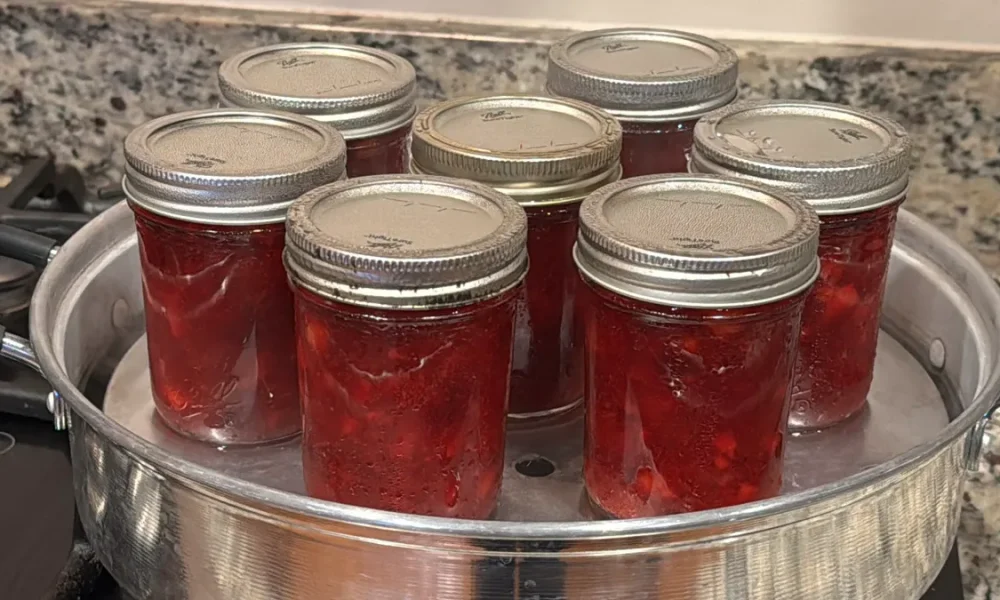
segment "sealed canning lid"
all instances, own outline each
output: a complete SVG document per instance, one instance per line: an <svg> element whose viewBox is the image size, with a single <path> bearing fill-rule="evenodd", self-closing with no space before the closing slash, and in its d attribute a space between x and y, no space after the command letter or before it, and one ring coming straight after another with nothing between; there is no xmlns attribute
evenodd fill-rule
<svg viewBox="0 0 1000 600"><path fill-rule="evenodd" d="M306 194L288 209L285 261L292 282L319 295L357 305L416 310L468 304L500 294L519 283L527 271L526 235L528 222L524 211L510 198L482 184L448 178L411 175L385 175L358 178L321 187Z"/></svg>
<svg viewBox="0 0 1000 600"><path fill-rule="evenodd" d="M293 200L308 190L344 177L347 145L337 131L314 120L289 114L238 109L209 109L174 114L149 121L133 130L123 143L126 165L123 187L129 201L150 212L188 222L227 225L267 224L283 221L287 208Z"/></svg>
<svg viewBox="0 0 1000 600"><path fill-rule="evenodd" d="M526 205L558 203L579 200L589 192L620 177L621 126L611 115L584 103L571 100L536 96L504 95L458 99L438 104L419 114L414 124L412 144L412 170L416 172L470 179L491 185Z"/></svg>
<svg viewBox="0 0 1000 600"><path fill-rule="evenodd" d="M558 96L574 98L596 105L627 121L677 121L695 118L731 102L737 94L738 58L730 48L712 39L684 32L656 29L624 28L583 32L569 37L553 45L549 52L547 82L547 91Z"/></svg>
<svg viewBox="0 0 1000 600"><path fill-rule="evenodd" d="M750 306L777 301L806 290L818 275L817 249L819 224L817 216L805 203L739 180L707 175L654 175L629 179L605 187L588 197L581 206L579 235L573 254L581 273L599 285L629 298L676 307L719 308Z"/></svg>
<svg viewBox="0 0 1000 600"><path fill-rule="evenodd" d="M791 192L806 200L821 215L843 214L866 211L901 199L907 190L910 159L910 139L903 127L894 121L846 106L814 102L777 100L742 103L728 107L705 117L696 126L690 166L691 171L732 175Z"/></svg>
<svg viewBox="0 0 1000 600"><path fill-rule="evenodd" d="M218 76L223 105L278 110L305 115L332 124L349 140L368 137L392 131L410 122L415 115L416 75L414 68L408 61L390 52L354 45L318 42L283 44L254 49L235 55L222 63Z"/></svg>

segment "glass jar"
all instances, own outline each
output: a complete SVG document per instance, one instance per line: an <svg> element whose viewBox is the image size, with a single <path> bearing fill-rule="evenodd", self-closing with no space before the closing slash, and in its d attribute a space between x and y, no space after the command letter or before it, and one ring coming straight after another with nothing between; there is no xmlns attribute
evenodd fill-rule
<svg viewBox="0 0 1000 600"><path fill-rule="evenodd" d="M627 28L583 32L569 37L553 45L549 52L546 90L557 96L574 98L600 107L619 119L624 131L621 158L624 178L654 174L686 172L694 125L700 117L733 101L737 94L738 58L730 48L712 39L683 32L655 29Z"/></svg>
<svg viewBox="0 0 1000 600"><path fill-rule="evenodd" d="M690 175L639 177L608 186L591 195L582 205L580 231L574 254L584 281L578 304L585 330L586 413L584 471L587 494L598 513L622 519L720 508L771 497L779 493L793 364L805 294L817 275L818 218L805 204L726 178Z"/></svg>
<svg viewBox="0 0 1000 600"><path fill-rule="evenodd" d="M361 46L323 42L276 44L236 54L222 63L218 75L222 105L284 111L311 117L334 126L347 141L347 175L351 177L405 172L409 161L409 136L416 109L416 72L408 61L390 52Z"/></svg>
<svg viewBox="0 0 1000 600"><path fill-rule="evenodd" d="M131 131L125 142L126 173L122 185L135 215L140 254L151 381L156 409L165 424L183 436L223 445L265 442L294 436L301 428L295 360L292 298L282 264L285 213L290 202L306 191L344 176L345 142L335 130L303 117L246 110L216 109L176 114L153 120Z"/></svg>
<svg viewBox="0 0 1000 600"><path fill-rule="evenodd" d="M821 270L819 280L806 301L789 426L796 431L820 429L834 425L863 410L873 377L880 313L897 212L907 193L911 141L902 127L892 121L845 106L797 101L771 101L740 104L711 115L697 125L691 164L692 171L726 174L797 194L818 212L821 224L819 251Z"/></svg>
<svg viewBox="0 0 1000 600"><path fill-rule="evenodd" d="M484 183L512 197L525 209L528 219L528 253L532 265L518 301L509 414L515 418L534 418L562 413L578 405L582 397L582 355L574 318L575 293L579 278L572 260L572 247L576 239L579 204L588 193L620 178L619 156L622 132L613 117L581 102L533 96L506 95L459 99L435 105L418 115L414 125L412 170L416 173L452 176Z"/></svg>
<svg viewBox="0 0 1000 600"><path fill-rule="evenodd" d="M401 175L368 177L323 187L304 195L289 211L285 264L294 288L304 434L303 455L306 489L311 496L349 504L409 513L475 519L486 518L494 511L501 483L515 307L527 266L525 213L511 199L485 186L452 179Z"/></svg>

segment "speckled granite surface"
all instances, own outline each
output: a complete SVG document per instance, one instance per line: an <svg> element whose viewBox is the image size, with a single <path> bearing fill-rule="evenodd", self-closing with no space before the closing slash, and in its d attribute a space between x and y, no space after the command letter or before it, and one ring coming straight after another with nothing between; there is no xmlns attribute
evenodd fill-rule
<svg viewBox="0 0 1000 600"><path fill-rule="evenodd" d="M123 168L119 144L130 128L149 118L177 110L212 106L217 100L214 70L222 58L245 48L277 42L320 39L362 43L392 50L415 63L422 97L427 101L466 93L539 90L543 80L546 43L564 33L463 25L419 24L387 20L199 10L196 20L191 9L75 4L76 8L47 5L0 5L0 172L10 170L18 155L49 153L84 170L92 189L115 183ZM915 137L913 185L907 205L959 240L989 268L1000 271L1000 56L868 48L736 43L742 62L743 95L818 99L880 110L902 122ZM969 479L961 533L963 563L968 599L1000 599L1000 441L990 446L980 472Z"/></svg>

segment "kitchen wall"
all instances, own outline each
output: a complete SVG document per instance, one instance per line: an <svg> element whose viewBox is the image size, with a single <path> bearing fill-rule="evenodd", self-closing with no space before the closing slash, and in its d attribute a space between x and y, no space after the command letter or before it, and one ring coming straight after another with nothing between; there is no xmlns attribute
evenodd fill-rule
<svg viewBox="0 0 1000 600"><path fill-rule="evenodd" d="M1000 50L1000 0L676 0L672 1L636 0L214 0L179 0L185 4L291 11L382 13L390 12L426 18L441 17L524 25L564 26L576 28L613 24L646 24L691 30L730 39L812 42L843 42L895 46L926 47L993 51Z"/></svg>

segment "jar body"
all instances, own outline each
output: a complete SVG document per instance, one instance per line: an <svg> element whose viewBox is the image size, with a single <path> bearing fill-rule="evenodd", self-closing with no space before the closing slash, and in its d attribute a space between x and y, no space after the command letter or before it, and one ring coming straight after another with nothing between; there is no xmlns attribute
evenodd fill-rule
<svg viewBox="0 0 1000 600"><path fill-rule="evenodd" d="M790 427L794 430L821 429L842 421L864 409L873 377L880 315L895 225L900 202L852 215L822 216L819 242L820 276L807 298L802 321L802 333L793 389Z"/></svg>
<svg viewBox="0 0 1000 600"><path fill-rule="evenodd" d="M623 129L621 160L624 178L655 174L684 173L688 172L688 159L693 142L694 129L697 119L672 122L638 122L620 121Z"/></svg>
<svg viewBox="0 0 1000 600"><path fill-rule="evenodd" d="M347 140L347 160L346 169L348 177L353 178L373 175L406 173L409 165L409 142L412 124L408 123L403 126L389 132L369 137Z"/></svg>
<svg viewBox="0 0 1000 600"><path fill-rule="evenodd" d="M476 519L486 518L494 511L501 483L516 289L480 303L457 308L423 311L373 309L336 302L295 286L295 308L304 423L303 462L307 492L312 496L353 505L417 514Z"/></svg>
<svg viewBox="0 0 1000 600"><path fill-rule="evenodd" d="M654 516L724 507L776 496L780 489L791 379L804 295L756 307L720 310L672 308L629 299L585 281L581 286L579 308L585 326L586 400L585 481L590 500L601 513L620 518Z"/></svg>
<svg viewBox="0 0 1000 600"><path fill-rule="evenodd" d="M534 418L562 412L578 404L583 395L582 362L582 345L574 315L575 297L580 278L572 258L572 249L576 240L579 218L579 201L555 206L524 207L528 217L528 253L531 266L518 299L511 386L510 414L518 418Z"/></svg>
<svg viewBox="0 0 1000 600"><path fill-rule="evenodd" d="M293 303L282 261L285 225L217 226L188 223L156 215L133 205L140 252L151 379L156 408L165 423L178 433L199 440L223 444L259 443L290 437L301 430L296 372Z"/></svg>

